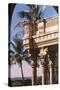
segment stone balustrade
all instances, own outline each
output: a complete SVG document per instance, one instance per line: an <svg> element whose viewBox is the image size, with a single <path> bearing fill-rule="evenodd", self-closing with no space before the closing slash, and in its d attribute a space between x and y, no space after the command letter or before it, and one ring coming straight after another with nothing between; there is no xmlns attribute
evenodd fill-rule
<svg viewBox="0 0 60 90"><path fill-rule="evenodd" d="M39 30L37 30L35 35L32 36L32 37L39 48L42 47L51 45L58 44L58 38L59 34L58 36L59 31L57 30L59 30L58 27L58 16L56 16L46 19L46 24L45 31L43 31L41 30L45 28L40 28L45 24L41 23L44 21L38 22L38 27L39 27L41 27L37 29ZM29 48L29 38L30 38L28 34L27 36L28 33L24 35L23 39L23 43L26 48ZM40 25L41 26L39 26L39 25ZM32 28L32 27L31 26L31 28ZM31 32L31 29L30 30ZM25 29L25 31L26 31L26 30ZM41 31L43 32L40 32ZM34 45L35 45L35 44L34 43Z"/></svg>

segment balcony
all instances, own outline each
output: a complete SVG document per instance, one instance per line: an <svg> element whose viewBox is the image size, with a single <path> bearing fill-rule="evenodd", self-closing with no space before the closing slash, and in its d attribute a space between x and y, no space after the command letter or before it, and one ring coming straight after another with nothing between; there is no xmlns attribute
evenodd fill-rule
<svg viewBox="0 0 60 90"><path fill-rule="evenodd" d="M51 45L58 44L58 36L60 35L58 34L59 28L58 28L58 16L55 16L55 17L50 18L45 21L48 21L46 22L46 27L44 32L44 26L43 26L44 24L41 24L42 22L38 22L38 26L39 27L36 33L37 34L32 36L37 46L38 46L38 48ZM23 37L23 43L25 45L26 48L29 48L29 37L25 37L25 36ZM41 25L43 25L41 26ZM39 23L40 23L40 24ZM39 26L40 25L40 26ZM40 27L41 27L41 28ZM34 45L35 45L35 44Z"/></svg>
<svg viewBox="0 0 60 90"><path fill-rule="evenodd" d="M33 38L38 47L47 46L51 45L58 44L58 35L59 37L57 30L56 32L48 33L46 33L41 36L33 36ZM23 40L23 44L28 48L29 48L29 38L27 38Z"/></svg>

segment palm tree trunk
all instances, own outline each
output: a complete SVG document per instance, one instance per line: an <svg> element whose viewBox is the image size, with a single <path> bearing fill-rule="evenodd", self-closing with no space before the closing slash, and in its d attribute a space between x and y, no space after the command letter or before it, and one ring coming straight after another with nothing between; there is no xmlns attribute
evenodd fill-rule
<svg viewBox="0 0 60 90"><path fill-rule="evenodd" d="M23 72L22 63L20 64L21 70L22 79L24 82L24 76Z"/></svg>

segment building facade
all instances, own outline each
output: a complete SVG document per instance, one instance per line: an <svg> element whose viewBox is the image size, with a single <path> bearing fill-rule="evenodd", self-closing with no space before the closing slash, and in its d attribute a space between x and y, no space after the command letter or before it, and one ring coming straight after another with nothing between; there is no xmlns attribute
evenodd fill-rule
<svg viewBox="0 0 60 90"><path fill-rule="evenodd" d="M59 28L59 23L58 19L59 20L58 16L52 16L54 17L49 17L49 18L41 20L37 20L35 24L34 24L31 22L24 22L24 32L23 43L26 49L28 49L28 51L29 55L27 55L31 58L32 72L32 85L35 85L36 83L37 78L36 71L37 73L36 68L37 58L39 57L42 67L42 84L49 84L58 83L58 44Z"/></svg>

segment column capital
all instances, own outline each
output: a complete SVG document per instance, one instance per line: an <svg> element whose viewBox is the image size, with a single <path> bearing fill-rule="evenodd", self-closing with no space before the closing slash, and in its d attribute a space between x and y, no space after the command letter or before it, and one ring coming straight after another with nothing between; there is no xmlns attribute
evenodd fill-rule
<svg viewBox="0 0 60 90"><path fill-rule="evenodd" d="M32 59L31 62L32 68L34 68L35 67L35 63Z"/></svg>
<svg viewBox="0 0 60 90"><path fill-rule="evenodd" d="M51 68L53 64L51 59L50 61L50 59L49 54L48 56L49 66Z"/></svg>
<svg viewBox="0 0 60 90"><path fill-rule="evenodd" d="M39 56L41 57L45 57L43 56L47 55L48 48L45 48L43 46L40 50Z"/></svg>
<svg viewBox="0 0 60 90"><path fill-rule="evenodd" d="M49 62L49 67L51 68L53 64L51 60Z"/></svg>
<svg viewBox="0 0 60 90"><path fill-rule="evenodd" d="M46 47L47 48L42 47L40 50L39 57L40 55L41 64L44 65L45 63L45 57L47 54L48 48Z"/></svg>

